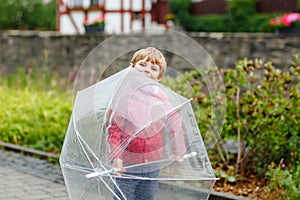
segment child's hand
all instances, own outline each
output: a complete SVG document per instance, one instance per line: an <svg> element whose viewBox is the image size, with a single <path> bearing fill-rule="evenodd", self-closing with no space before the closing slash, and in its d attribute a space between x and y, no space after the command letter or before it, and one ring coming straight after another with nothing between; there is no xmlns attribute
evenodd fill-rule
<svg viewBox="0 0 300 200"><path fill-rule="evenodd" d="M120 158L116 158L115 160L114 158L113 164L113 168L116 169L116 173L119 177L120 176L125 172L126 172L126 170L123 166L123 162Z"/></svg>
<svg viewBox="0 0 300 200"><path fill-rule="evenodd" d="M180 156L179 156L175 159L177 160L175 161L180 163L184 161L184 158Z"/></svg>
<svg viewBox="0 0 300 200"><path fill-rule="evenodd" d="M184 160L185 159L181 156L179 156L171 155L169 158L169 160L178 162L179 163L183 162Z"/></svg>

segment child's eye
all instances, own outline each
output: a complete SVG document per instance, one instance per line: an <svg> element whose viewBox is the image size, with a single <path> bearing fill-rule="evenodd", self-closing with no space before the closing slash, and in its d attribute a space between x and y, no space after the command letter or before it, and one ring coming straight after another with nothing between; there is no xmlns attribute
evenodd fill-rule
<svg viewBox="0 0 300 200"><path fill-rule="evenodd" d="M158 69L156 68L152 68L153 71L158 71Z"/></svg>

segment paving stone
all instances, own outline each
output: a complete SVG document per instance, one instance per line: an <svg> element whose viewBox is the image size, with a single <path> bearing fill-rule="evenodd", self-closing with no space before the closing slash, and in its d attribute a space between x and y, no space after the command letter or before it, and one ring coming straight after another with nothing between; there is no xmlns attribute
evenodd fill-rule
<svg viewBox="0 0 300 200"><path fill-rule="evenodd" d="M39 159L8 151L0 150L0 200L58 200L65 200L69 199L64 183L62 174L59 166L44 160Z"/></svg>

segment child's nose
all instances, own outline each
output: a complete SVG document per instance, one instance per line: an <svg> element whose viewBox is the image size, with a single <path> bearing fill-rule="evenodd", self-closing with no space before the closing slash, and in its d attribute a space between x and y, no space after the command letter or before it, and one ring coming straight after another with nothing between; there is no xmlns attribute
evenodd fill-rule
<svg viewBox="0 0 300 200"><path fill-rule="evenodd" d="M148 66L145 68L145 72L149 73L150 71L150 67Z"/></svg>

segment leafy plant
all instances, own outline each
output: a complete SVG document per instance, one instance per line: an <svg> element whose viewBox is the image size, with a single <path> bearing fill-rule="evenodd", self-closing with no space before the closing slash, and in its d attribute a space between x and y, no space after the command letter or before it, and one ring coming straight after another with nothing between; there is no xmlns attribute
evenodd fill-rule
<svg viewBox="0 0 300 200"><path fill-rule="evenodd" d="M221 168L217 168L215 171L217 177L221 177L220 178L225 180L226 182L235 183L237 180L236 176L237 176L234 170L234 166L229 166L231 165L227 166L228 171L225 171Z"/></svg>
<svg viewBox="0 0 300 200"><path fill-rule="evenodd" d="M193 30L196 23L196 18L192 17L189 13L189 9L192 3L192 1L190 0L170 0L169 3L169 7L171 11L175 16L176 21L174 22L180 25L184 25L184 27L185 29L190 31Z"/></svg>
<svg viewBox="0 0 300 200"><path fill-rule="evenodd" d="M18 144L38 149L49 152L58 153L60 152L62 143L64 139L64 134L68 124L71 112L71 98L68 92L63 90L57 83L52 75L44 71L41 75L37 69L25 68L19 68L17 72L1 77L0 96L0 115L2 122L0 125L0 137L1 141Z"/></svg>
<svg viewBox="0 0 300 200"><path fill-rule="evenodd" d="M236 134L239 147L239 151L236 162L236 167L237 171L242 172L248 168L257 168L259 172L263 173L271 161L277 161L284 156L288 161L292 158L287 158L288 152L296 151L295 146L299 143L300 139L298 135L299 131L299 108L299 85L297 73L299 69L292 67L290 73L281 71L273 67L271 63L266 63L265 65L245 59L245 60L237 63L235 71L227 71L224 76L224 80L227 88L228 101L227 106L229 110L228 117L225 125L229 135ZM244 142L247 141L247 147Z"/></svg>
<svg viewBox="0 0 300 200"><path fill-rule="evenodd" d="M230 23L228 24L231 28L231 30L234 30L242 32L248 30L248 22L256 13L256 0L233 0L228 2L228 15Z"/></svg>
<svg viewBox="0 0 300 200"><path fill-rule="evenodd" d="M228 9L229 15L233 17L234 19L238 19L240 17L245 18L245 19L250 17L255 14L256 14L256 7L257 0L231 0L228 5Z"/></svg>
<svg viewBox="0 0 300 200"><path fill-rule="evenodd" d="M275 15L273 14L265 14L257 13L256 8L257 0L236 0L228 1L228 12L223 15L208 15L194 16L189 13L189 9L192 2L188 0L182 1L174 0L170 0L169 5L170 9L175 16L178 24L182 26L186 31L195 31L218 32L273 32L274 30L269 23L269 19Z"/></svg>
<svg viewBox="0 0 300 200"><path fill-rule="evenodd" d="M190 0L170 0L169 3L170 10L171 10L174 15L176 15L181 12L187 12L187 11L190 7L192 3L192 1Z"/></svg>
<svg viewBox="0 0 300 200"><path fill-rule="evenodd" d="M227 69L221 71L226 89L226 117L222 134L217 143L214 151L210 153L213 159L212 164L219 167L222 162L222 167L216 172L225 179L231 175L228 171L228 166L234 166L234 173L244 175L249 171L252 173L258 173L263 176L266 172L271 162L279 162L282 157L289 166L299 166L299 162L300 149L296 147L300 145L300 138L299 134L300 130L299 122L300 116L300 59L299 55L295 55L289 71L282 71L276 68L270 62L264 63L258 59L252 60L244 59L236 63L235 69ZM205 88L206 86L199 73L194 70L175 80L168 80L166 84L176 91L182 91L183 96L193 97L194 111L201 133L205 133L209 129L208 125L212 115L210 108L212 104L210 95ZM231 154L226 145L227 139L234 139L238 145L236 154ZM188 90L183 85L189 85L193 88Z"/></svg>
<svg viewBox="0 0 300 200"><path fill-rule="evenodd" d="M267 189L267 196L271 198L273 198L285 200L290 200L299 199L300 197L300 169L299 165L295 165L295 169L294 172L288 169L284 162L284 159L281 159L277 167L273 161L269 167L268 173L266 174L269 179L269 183Z"/></svg>

